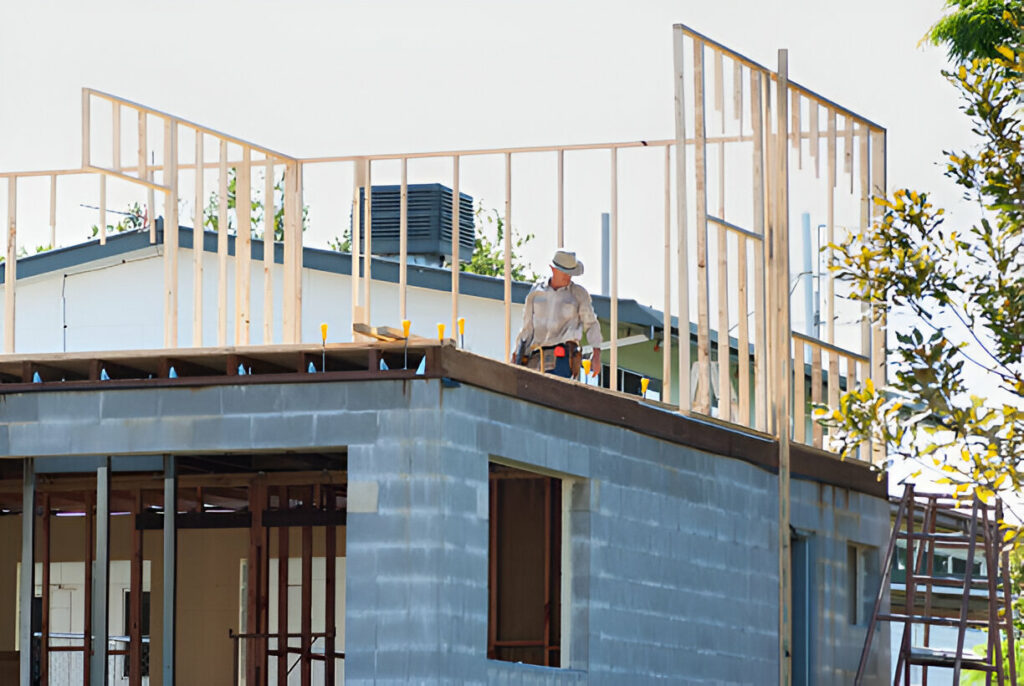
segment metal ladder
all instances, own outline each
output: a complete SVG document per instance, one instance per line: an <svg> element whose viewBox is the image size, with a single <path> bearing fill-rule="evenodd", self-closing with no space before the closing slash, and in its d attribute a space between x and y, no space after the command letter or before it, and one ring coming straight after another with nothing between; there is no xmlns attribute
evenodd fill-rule
<svg viewBox="0 0 1024 686"><path fill-rule="evenodd" d="M953 669L952 685L960 684L961 670L986 672L986 684L992 685L994 675L999 686L1016 685L1016 673L1008 551L1002 550L999 523L1002 519L1002 504L997 498L994 507L974 497L969 517L960 511L958 500L948 495L932 493L915 494L913 485L907 484L899 504L883 564L882 578L865 639L854 684L860 686L864 677L872 640L878 623L884 621L904 626L895 671L894 686L910 686L911 666L922 667L922 686L928 686L928 667ZM882 612L882 604L891 581L893 557L898 539L907 540L905 601L902 612ZM965 549L967 554L963 578L935 575L935 549ZM957 643L955 651L935 649L929 645L931 626L957 627ZM989 629L985 656L963 652L967 627ZM936 607L935 587L950 589L943 597L959 597L959 613ZM981 559L985 562L986 571L982 579L973 578L979 535L981 539ZM940 512L956 524L954 532L937 531L937 520ZM1006 631L1009 673L1004 675L1001 634ZM913 625L923 625L923 643L916 646L911 638ZM970 608L972 602L986 605L987 611L981 616ZM918 510L921 515L918 529Z"/></svg>

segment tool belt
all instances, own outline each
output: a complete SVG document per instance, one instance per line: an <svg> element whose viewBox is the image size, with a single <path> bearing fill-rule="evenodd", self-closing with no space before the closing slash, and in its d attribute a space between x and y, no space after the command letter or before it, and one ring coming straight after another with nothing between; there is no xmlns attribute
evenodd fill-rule
<svg viewBox="0 0 1024 686"><path fill-rule="evenodd" d="M582 351L578 341L567 341L562 343L549 346L535 346L532 350L525 366L545 372L555 369L560 358L567 358L572 376L572 378L578 378L582 359Z"/></svg>

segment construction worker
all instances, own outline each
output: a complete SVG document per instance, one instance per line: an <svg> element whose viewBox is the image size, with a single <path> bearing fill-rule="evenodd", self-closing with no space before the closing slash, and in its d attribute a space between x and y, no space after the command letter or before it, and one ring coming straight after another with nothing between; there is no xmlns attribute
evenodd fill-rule
<svg viewBox="0 0 1024 686"><path fill-rule="evenodd" d="M583 274L584 266L574 252L560 249L555 252L551 262L551 277L537 282L530 291L525 302L523 326L517 337L512 362L566 378L574 378L578 376L582 356L580 345L582 334L586 334L588 344L592 346L591 375L600 373L602 333L587 289L572 281L572 277Z"/></svg>

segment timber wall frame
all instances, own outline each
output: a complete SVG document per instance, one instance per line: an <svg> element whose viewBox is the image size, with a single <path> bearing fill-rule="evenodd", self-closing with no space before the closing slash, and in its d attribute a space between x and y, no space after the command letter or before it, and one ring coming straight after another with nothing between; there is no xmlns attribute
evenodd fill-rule
<svg viewBox="0 0 1024 686"><path fill-rule="evenodd" d="M867 377L884 384L884 325L872 325L871 313L863 312L859 347L850 347L836 336L836 283L827 276L825 325L820 337L790 330L788 286L792 271L788 265L790 157L802 168L805 152L816 175L826 172L828 243L838 239L834 208L841 174L861 205L856 230L867 230L872 219L871 197L885 191L885 129L789 79L783 68L773 71L683 25L674 26L676 137L630 142L297 158L135 102L89 88L82 90L82 166L77 169L0 173L7 180L8 238L4 274L4 352L15 353L19 178L49 177L49 245L55 246L59 180L69 175L91 175L99 179L99 226L107 226L107 182L126 184L142 192L151 242L157 242L155 208L162 203L164 216L164 345L178 348L179 312L189 306L179 298L178 201L186 198L204 208L204 176L212 170L217 179L217 216L192 216L194 227L216 218L218 255L216 275L203 274L202 251L193 250L192 346L203 345L203 280L217 279L217 343L234 345L298 343L301 337L303 169L322 165L348 168L354 180L352 212L372 227L374 164L397 160L401 166L398 311L407 319L408 166L411 160L448 161L454 193L466 187L461 160L490 156L504 159L505 226L513 226L512 161L548 155L556 166L554 245L564 245L566 157L586 151L607 153L611 214L609 379L614 391L618 376L620 252L619 228L620 152L642 148L661 158L663 181L663 397L670 397L676 383L677 410L778 436L785 425L792 440L826 448L828 436L807 415L812 402L837 406L840 394ZM270 198L261 229L266 237L274 228L272 211L284 203L282 312L274 313L273 249L263 251L263 331L251 332L251 233L237 231L233 303L228 303L228 224L250 224L248 204L228 210L229 178L233 175L238 196L251 195L255 171L263 175L263 198ZM352 222L352 323L374 324L372 307L375 302L371 236L361 236L361 221ZM504 232L504 348L508 360L517 323L512 321L511 231ZM736 146L751 150L748 190L726 181L726 160ZM690 322L692 303L696 304L697 345L684 335L672 346L673 321ZM451 332L456 331L460 313L459 271L451 277ZM733 209L739 198L750 208L748 225ZM184 150L178 143L183 131L194 140L194 150ZM110 151L91 144L101 133L111 139ZM735 294L745 316L716 292ZM459 244L458 213L453 214L452 245ZM273 191L278 172L283 174L284 193ZM870 451L876 465L884 459L880 445ZM281 317L280 340L273 340L275 316ZM766 362L789 359L788 371ZM803 369L810 383L793 383ZM709 165L717 165L715 178L708 178ZM124 150L135 148L130 162ZM718 198L709 197L716 183ZM181 177L191 175L191 188Z"/></svg>

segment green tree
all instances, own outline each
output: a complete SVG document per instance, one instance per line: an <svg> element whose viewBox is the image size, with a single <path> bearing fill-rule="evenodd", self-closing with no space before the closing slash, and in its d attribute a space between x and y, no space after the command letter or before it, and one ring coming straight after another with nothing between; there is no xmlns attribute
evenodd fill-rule
<svg viewBox="0 0 1024 686"><path fill-rule="evenodd" d="M115 224L107 224L106 229L106 234L118 233L143 228L145 221L145 211L138 201L130 204L125 212L115 213L121 215L121 219ZM99 233L99 225L92 225L91 229L90 238L95 238Z"/></svg>
<svg viewBox="0 0 1024 686"><path fill-rule="evenodd" d="M253 189L250 204L250 215L253 238L263 239L265 208L262 183L252 183ZM219 192L211 192L204 213L204 225L214 231L218 231L219 219ZM228 211L237 209L237 174L235 169L231 168L228 173L227 189ZM284 204L275 200L274 229L274 241L284 241ZM284 189L284 170L279 178L274 178L274 195L283 197ZM308 227L308 206L304 205L302 211L302 228L304 232ZM228 233L237 233L234 216L228 215Z"/></svg>
<svg viewBox="0 0 1024 686"><path fill-rule="evenodd" d="M936 46L945 45L950 59L956 62L978 58L998 58L996 46L1020 46L1022 38L1018 27L1024 17L1021 0L947 0L946 6L949 11L929 31L925 38Z"/></svg>
<svg viewBox="0 0 1024 686"><path fill-rule="evenodd" d="M866 437L888 445L890 459L913 458L945 473L937 481L948 484L958 496L991 499L996 491L1021 492L1024 451L1024 134L1017 115L1024 84L1024 53L1001 44L993 48L998 57L975 57L943 73L959 92L964 113L971 119L978 143L970 149L947 152L946 174L977 208L980 219L971 225L946 226L943 210L933 207L928 193L904 188L874 200L883 210L880 221L837 246L838 260L832 269L852 286L854 300L862 302L875 320L887 316L896 338L889 341L889 389L878 389L869 384L842 395L839 408L817 409L824 423L839 429L845 455ZM1019 31L1014 15L1005 11L1002 19Z"/></svg>

